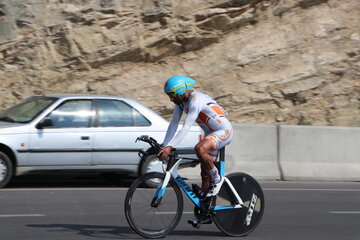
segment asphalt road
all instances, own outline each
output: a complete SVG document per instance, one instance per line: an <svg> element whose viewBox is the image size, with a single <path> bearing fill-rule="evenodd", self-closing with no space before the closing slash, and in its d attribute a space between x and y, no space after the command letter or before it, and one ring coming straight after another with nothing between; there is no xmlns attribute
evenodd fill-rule
<svg viewBox="0 0 360 240"><path fill-rule="evenodd" d="M35 178L21 178L12 183L8 188L0 190L0 240L7 240L45 240L69 239L73 240L88 239L142 239L131 230L126 221L123 208L124 198L131 180L114 183L95 176L62 176L54 178L42 176ZM360 183L302 182L261 182L266 200L266 207L263 219L258 228L248 236L241 239L258 240L295 240L299 239L354 240L360 239ZM187 224L187 220L193 217L193 214L186 213L173 233L165 238L170 239L240 239L227 237L218 230L214 224L204 225L198 230ZM185 199L185 212L191 212L192 208L189 200Z"/></svg>

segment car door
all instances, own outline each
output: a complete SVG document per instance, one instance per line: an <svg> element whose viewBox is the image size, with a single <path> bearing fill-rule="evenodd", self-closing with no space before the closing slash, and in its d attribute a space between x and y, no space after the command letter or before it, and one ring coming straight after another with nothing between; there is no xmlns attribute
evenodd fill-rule
<svg viewBox="0 0 360 240"><path fill-rule="evenodd" d="M48 166L53 165L60 165L64 166L71 165L90 165L92 156L92 140L91 125L94 114L93 105L91 100L67 100L50 113L47 117L50 121L50 126L46 126L41 129L37 129L35 133L30 135L29 165L44 165Z"/></svg>
<svg viewBox="0 0 360 240"><path fill-rule="evenodd" d="M93 130L94 134L94 143L93 164L106 165L128 165L129 169L136 167L139 163L138 151L142 149L144 144L136 144L135 141L137 137L148 130L151 124L146 118L135 109L124 101L108 99L100 99L95 101L97 110L97 121Z"/></svg>

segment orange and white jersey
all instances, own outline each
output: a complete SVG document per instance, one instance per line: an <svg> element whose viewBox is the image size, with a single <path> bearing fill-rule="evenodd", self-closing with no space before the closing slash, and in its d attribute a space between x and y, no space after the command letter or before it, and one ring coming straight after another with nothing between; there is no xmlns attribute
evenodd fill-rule
<svg viewBox="0 0 360 240"><path fill-rule="evenodd" d="M214 144L214 149L219 149L230 142L233 134L233 130L231 124L228 119L227 113L222 107L218 105L216 101L209 96L200 92L192 91L189 101L181 105L176 105L171 123L170 124L163 144L166 146L171 146L175 147L185 136L195 121L196 121L204 131L207 139L211 140ZM174 138L174 136L183 111L187 113L183 127Z"/></svg>

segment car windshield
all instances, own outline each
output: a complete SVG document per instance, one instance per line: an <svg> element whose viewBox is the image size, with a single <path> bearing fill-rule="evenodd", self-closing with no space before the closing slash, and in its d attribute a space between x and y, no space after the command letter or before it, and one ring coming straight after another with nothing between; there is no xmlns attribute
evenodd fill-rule
<svg viewBox="0 0 360 240"><path fill-rule="evenodd" d="M50 105L57 100L57 98L49 97L38 96L34 96L29 98L10 108L0 113L0 121L19 123L26 123L31 121L47 108Z"/></svg>

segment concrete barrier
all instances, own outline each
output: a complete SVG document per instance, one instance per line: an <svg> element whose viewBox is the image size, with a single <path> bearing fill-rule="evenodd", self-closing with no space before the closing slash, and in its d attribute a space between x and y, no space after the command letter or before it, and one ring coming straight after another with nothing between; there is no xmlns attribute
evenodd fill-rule
<svg viewBox="0 0 360 240"><path fill-rule="evenodd" d="M249 174L258 179L268 180L281 179L281 175L278 164L278 154L277 127L273 125L246 125L234 124L234 136L231 144L226 147L226 173L235 172L244 172Z"/></svg>
<svg viewBox="0 0 360 240"><path fill-rule="evenodd" d="M319 180L342 181L360 181L360 128L340 127L294 126L256 125L248 125L234 124L234 137L231 144L226 147L226 173L235 172L244 172L249 174L260 180ZM181 175L190 179L200 179L200 167L179 170Z"/></svg>
<svg viewBox="0 0 360 240"><path fill-rule="evenodd" d="M248 125L234 124L234 136L231 144L226 147L226 173L237 172L244 172L249 174L258 179L267 180L281 179L278 163L278 156L277 127L273 125ZM197 167L178 170L182 177L183 176L190 179L200 179L200 169L198 165Z"/></svg>
<svg viewBox="0 0 360 240"><path fill-rule="evenodd" d="M284 180L321 180L344 181L356 181L360 180L360 128L334 127L286 126L280 126L279 137L280 140L279 149L280 166L282 171Z"/></svg>

